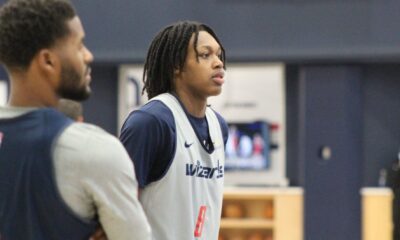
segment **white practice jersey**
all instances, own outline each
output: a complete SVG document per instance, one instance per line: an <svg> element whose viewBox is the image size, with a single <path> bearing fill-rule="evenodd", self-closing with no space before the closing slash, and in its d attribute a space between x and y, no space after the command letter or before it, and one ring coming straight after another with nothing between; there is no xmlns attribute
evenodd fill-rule
<svg viewBox="0 0 400 240"><path fill-rule="evenodd" d="M139 195L153 232L153 239L158 240L189 240L193 239L214 240L218 238L222 204L224 171L224 143L220 125L216 115L213 110L207 107L206 114L211 139L214 145L214 152L208 153L203 147L180 104L176 98L169 94L162 94L151 100L160 100L172 111L176 126L176 134L177 138L175 155L170 167L163 178L146 186Z"/></svg>

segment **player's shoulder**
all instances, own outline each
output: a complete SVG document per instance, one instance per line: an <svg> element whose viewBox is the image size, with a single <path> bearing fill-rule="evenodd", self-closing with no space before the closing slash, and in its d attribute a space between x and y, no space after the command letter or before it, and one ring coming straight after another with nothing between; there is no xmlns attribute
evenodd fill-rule
<svg viewBox="0 0 400 240"><path fill-rule="evenodd" d="M218 111L213 110L218 119L221 123L225 123L226 121L222 115L217 112Z"/></svg>
<svg viewBox="0 0 400 240"><path fill-rule="evenodd" d="M228 125L226 121L221 114L220 114L211 107L210 108L215 114L217 118L221 128L224 140L224 142L225 144L228 138Z"/></svg>
<svg viewBox="0 0 400 240"><path fill-rule="evenodd" d="M66 129L66 133L69 134L73 134L80 135L82 140L83 139L94 136L101 139L102 140L109 140L113 139L113 135L112 135L100 127L93 124L81 122L74 122Z"/></svg>
<svg viewBox="0 0 400 240"><path fill-rule="evenodd" d="M213 111L217 118L221 126L221 128L227 128L227 123L223 116L216 111L211 107L209 108Z"/></svg>
<svg viewBox="0 0 400 240"><path fill-rule="evenodd" d="M151 125L153 126L158 125L165 125L171 127L175 126L174 118L172 113L170 109L162 102L158 100L150 101L138 109L130 113L124 125L127 126L131 126L142 127Z"/></svg>
<svg viewBox="0 0 400 240"><path fill-rule="evenodd" d="M117 146L117 148L120 144L119 140L113 135L109 133L103 129L95 125L87 123L75 122L67 127L61 134L59 140L59 145L69 147L73 147L78 150L91 151L92 149L95 150L99 148L108 148Z"/></svg>
<svg viewBox="0 0 400 240"><path fill-rule="evenodd" d="M60 135L55 146L55 151L59 153L64 153L69 158L68 161L76 161L72 158L79 159L81 167L85 165L91 166L95 163L98 167L102 166L107 167L113 167L112 164L116 165L125 164L124 161L129 158L125 149L117 137L111 134L99 127L88 123L82 123L74 122L65 129Z"/></svg>
<svg viewBox="0 0 400 240"><path fill-rule="evenodd" d="M168 118L173 118L173 116L172 112L166 104L159 100L152 100L154 101L150 101L141 107L138 111L139 112L145 113L150 115L158 119L163 120L168 120Z"/></svg>

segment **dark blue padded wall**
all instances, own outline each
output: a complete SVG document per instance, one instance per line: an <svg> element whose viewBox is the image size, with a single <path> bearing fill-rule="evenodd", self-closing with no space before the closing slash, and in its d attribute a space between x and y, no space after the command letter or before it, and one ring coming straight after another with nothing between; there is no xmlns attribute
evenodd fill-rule
<svg viewBox="0 0 400 240"><path fill-rule="evenodd" d="M372 66L366 69L363 88L363 100L364 146L364 158L366 163L364 173L364 183L368 186L378 186L379 170L385 169L391 173L394 163L399 163L398 154L400 150L400 111L397 110L400 108L400 64L386 65L381 64ZM387 184L392 184L391 179L387 179Z"/></svg>
<svg viewBox="0 0 400 240"><path fill-rule="evenodd" d="M83 103L85 122L93 123L100 126L110 133L116 135L118 131L117 130L117 97L118 75L118 67L110 65L100 65L94 64L92 67L92 83L91 81L92 94L90 98Z"/></svg>
<svg viewBox="0 0 400 240"><path fill-rule="evenodd" d="M337 234L342 234L346 227L358 222L342 224L343 212L349 213L346 219L353 219L358 216L353 214L357 209L359 192L354 184L361 182L361 186L368 186L377 187L380 169L387 169L387 178L386 185L393 188L396 195L393 203L396 207L400 201L400 171L392 165L398 162L397 156L400 146L400 114L397 110L400 106L400 96L397 91L400 87L400 69L398 64L371 64L343 65L342 69L347 69L348 73L342 77L352 79L347 82L348 87L330 65L318 65L288 65L286 74L287 130L287 171L291 184L303 186L306 190L305 198L306 216L305 222L307 237L319 236L325 232L331 232L335 230ZM318 146L332 142L339 147L341 154L339 161L321 161L318 155ZM396 223L395 231L396 235L395 239L400 236L399 209L394 207L393 218ZM343 113L349 113L352 105L354 116L346 119ZM325 112L336 110L339 114L330 120L331 116ZM350 130L344 131L340 124L347 123ZM340 140L338 136L352 133L352 135ZM346 161L351 165L345 166L340 160ZM329 127L317 127L329 123ZM333 156L338 156L337 151L333 151ZM345 192L352 187L354 191ZM356 71L351 74L350 68ZM323 99L329 99L328 103ZM361 165L357 159L361 159ZM328 120L323 120L328 116Z"/></svg>
<svg viewBox="0 0 400 240"><path fill-rule="evenodd" d="M300 181L305 190L304 200L305 214L305 240L334 240L338 239L345 240L361 240L361 204L360 190L362 183L363 162L362 155L362 133L363 129L362 112L362 94L361 90L362 68L357 66L350 66L338 65L328 66L314 65L301 68L299 82L300 92L298 96L299 104L299 116L300 126L298 138L299 150L298 156ZM329 149L330 152L323 154L322 149Z"/></svg>
<svg viewBox="0 0 400 240"><path fill-rule="evenodd" d="M93 49L98 61L142 61L149 43L152 38L162 27L175 21L188 19L202 21L212 26L220 37L227 50L228 61L267 60L297 61L312 60L327 60L336 59L376 61L398 59L400 54L400 33L398 29L400 1L394 0L371 0L367 1L361 0L253 0L246 1L236 0L171 0L167 3L152 0L146 1L115 0L111 1L105 0L73 0L86 28L88 45Z"/></svg>

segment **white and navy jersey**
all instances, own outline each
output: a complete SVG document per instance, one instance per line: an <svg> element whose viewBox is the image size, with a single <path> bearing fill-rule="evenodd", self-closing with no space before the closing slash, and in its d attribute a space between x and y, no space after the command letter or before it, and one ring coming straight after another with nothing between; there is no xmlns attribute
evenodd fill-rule
<svg viewBox="0 0 400 240"><path fill-rule="evenodd" d="M154 159L147 165L154 166L159 175L151 174L144 175L144 187L141 191L140 199L153 230L154 239L158 240L179 239L217 239L221 214L223 179L224 157L224 150L226 123L211 109L207 107L205 122L208 126L209 137L212 144L208 149L205 143L203 135L194 129L187 115L177 98L169 94L164 94L155 98L142 108L148 110L148 106L157 107L161 106L153 103L162 101L162 105L167 107L158 109L158 113L172 113L174 126L169 126L170 122L159 125L153 125L153 131L166 133L160 141L167 139L174 133L175 139L170 143L166 143L167 147L156 143L146 150L155 152L155 155L161 155L160 149L165 149L164 155L172 154L172 161L163 162L164 169L159 170L158 166L152 165ZM152 135L138 136L137 131L146 131L147 126L139 125L133 125L135 114L132 114L125 123L121 133L121 139L129 153L142 152L138 149L129 149L132 132L137 143L140 138L145 142L149 142L145 138L152 138ZM148 169L146 163L146 159L138 159L133 156L135 163L139 162L137 172L139 180L141 177L141 168ZM151 118L159 117L154 122L165 122L164 116L150 114ZM136 115L140 119L145 115Z"/></svg>
<svg viewBox="0 0 400 240"><path fill-rule="evenodd" d="M92 234L97 226L98 221L86 221L73 214L60 197L56 185L53 173L53 166L51 153L54 142L65 128L71 124L71 120L67 119L63 114L51 109L40 109L13 119L0 119L0 239L87 239Z"/></svg>
<svg viewBox="0 0 400 240"><path fill-rule="evenodd" d="M71 215L82 222L88 223L98 219L109 239L146 240L151 238L150 228L140 203L137 197L137 185L132 162L119 140L99 127L86 123L73 122L64 128L56 138L48 140L47 145L28 143L29 148L24 148L22 144L36 136L28 132L35 125L32 116L37 116L39 112L44 112L40 108L0 106L0 133L0 177L0 236L3 232L2 240L13 239L59 239L53 236L41 238L37 237L28 237L36 231L52 231L52 233L61 235L63 239L88 239L91 233L82 238L76 236L77 229L67 221L63 220L58 225L55 215L64 208ZM43 214L51 215L51 222L43 224L44 219L37 221L33 217L22 216L23 221L2 221L3 217L8 217L15 208L10 205L4 205L4 201L17 203L17 201L4 200L7 185L8 182L17 178L10 178L12 174L3 164L17 164L16 159L9 161L9 154L5 152L6 146L18 149L13 153L20 155L35 156L40 159L39 163L42 164L46 162L52 166L47 168L52 175L52 180L40 185L41 190L47 190L49 184L56 190L62 208L58 209L54 204L50 205L48 201L52 199L49 193L44 198L34 188L24 188L25 191L34 191L35 195L22 191L22 194L28 193L30 198L21 197L21 194L15 195L19 201L39 199L37 204L34 200L33 204L44 205L51 212L39 211ZM44 129L50 128L57 121L35 121L42 124ZM36 185L29 177L36 178L38 174L22 174L19 178L26 177L29 184ZM4 123L9 123L16 127L20 126L20 129L3 131ZM37 153L40 149L47 150L46 158L40 158ZM33 164L26 164L22 167L38 168ZM24 231L25 222L32 229L28 231ZM22 142L18 144L10 142L14 138ZM26 120L25 127L16 122ZM39 128L36 137L43 135ZM9 237L8 232L19 235ZM31 213L35 211L26 211L26 214ZM34 224L41 224L40 228ZM23 207L18 211L24 211ZM60 115L65 119L65 115ZM7 211L3 211L3 206ZM51 143L51 147L47 146Z"/></svg>
<svg viewBox="0 0 400 240"><path fill-rule="evenodd" d="M120 139L134 162L136 175L138 182L140 188L144 188L149 184L160 179L166 174L175 154L176 142L176 126L173 114L169 108L161 101L155 100L149 102L137 110L131 112L121 129ZM192 125L198 137L202 142L206 141L210 147L208 151L212 152L212 146L209 142L208 124L206 119L194 117L187 113L186 114ZM225 146L228 138L228 127L224 119L216 112L215 112L221 127Z"/></svg>

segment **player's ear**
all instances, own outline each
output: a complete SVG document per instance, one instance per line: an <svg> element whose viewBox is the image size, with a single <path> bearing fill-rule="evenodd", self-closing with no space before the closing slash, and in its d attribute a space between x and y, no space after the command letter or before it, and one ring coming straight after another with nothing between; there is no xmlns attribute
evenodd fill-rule
<svg viewBox="0 0 400 240"><path fill-rule="evenodd" d="M41 70L44 71L49 74L54 73L54 71L56 71L58 67L58 58L54 52L49 49L43 49L39 51L35 58L36 58L38 64Z"/></svg>
<svg viewBox="0 0 400 240"><path fill-rule="evenodd" d="M61 69L60 61L59 56L55 53L57 52L50 50L52 49L42 49L35 55L34 60L35 67L38 72L42 77L42 79L46 80L49 84L55 88L57 87L59 81Z"/></svg>

